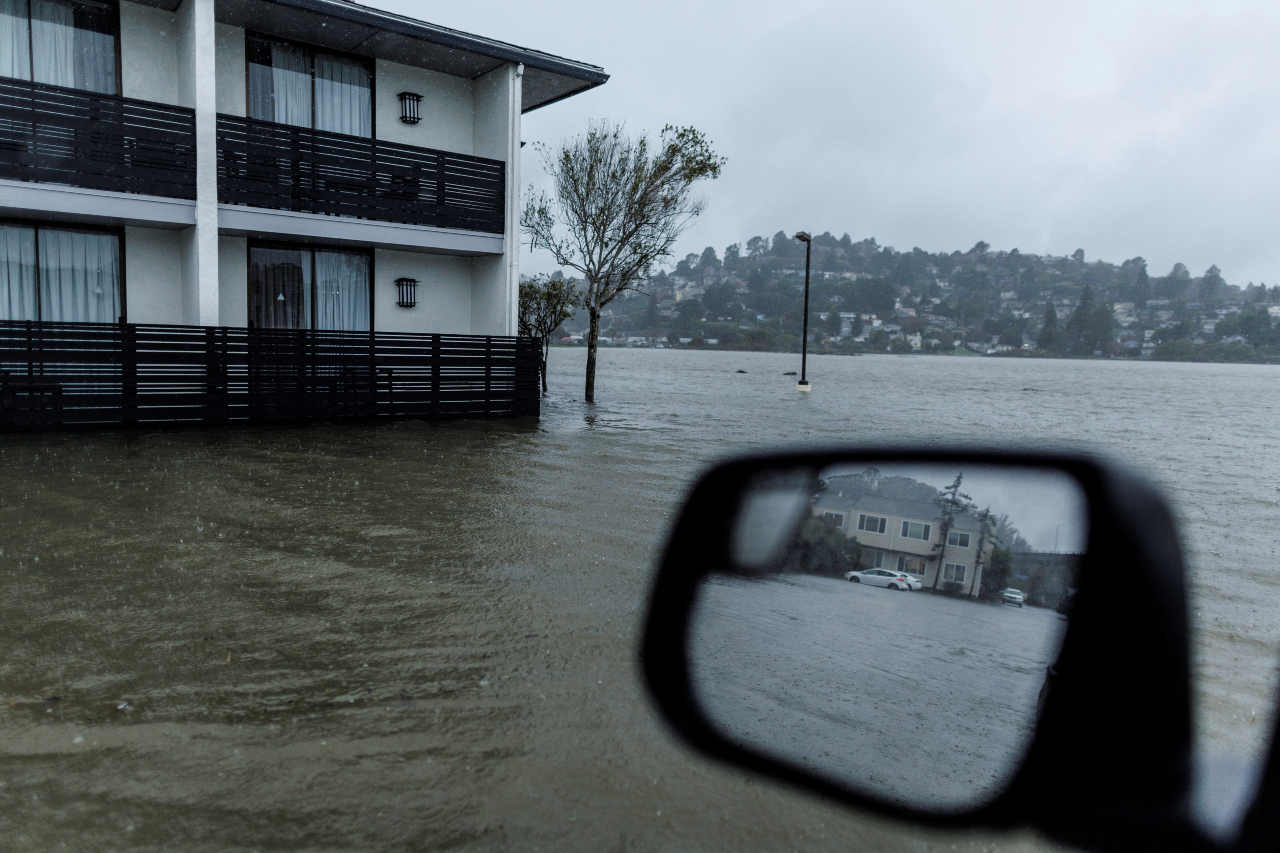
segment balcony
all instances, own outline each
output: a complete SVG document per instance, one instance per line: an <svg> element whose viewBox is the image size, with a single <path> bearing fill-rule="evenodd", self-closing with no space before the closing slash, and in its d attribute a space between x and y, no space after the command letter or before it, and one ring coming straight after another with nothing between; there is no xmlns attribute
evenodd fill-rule
<svg viewBox="0 0 1280 853"><path fill-rule="evenodd" d="M217 116L218 199L219 203L496 234L505 232L505 162L227 115Z"/></svg>
<svg viewBox="0 0 1280 853"><path fill-rule="evenodd" d="M67 429L316 420L518 416L539 414L538 343L531 338L120 324L85 324L0 321L0 433Z"/></svg>
<svg viewBox="0 0 1280 853"><path fill-rule="evenodd" d="M196 146L194 110L179 107L0 77L0 179L56 184L92 189L192 200L196 198Z"/></svg>

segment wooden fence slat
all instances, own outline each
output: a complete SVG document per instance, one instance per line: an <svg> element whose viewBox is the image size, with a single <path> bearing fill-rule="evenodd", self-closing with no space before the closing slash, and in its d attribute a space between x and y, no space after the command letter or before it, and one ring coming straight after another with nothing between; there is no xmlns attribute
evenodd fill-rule
<svg viewBox="0 0 1280 853"><path fill-rule="evenodd" d="M536 342L524 338L294 330L257 330L229 327L49 323L0 320L0 431L276 420L538 415L539 405Z"/></svg>

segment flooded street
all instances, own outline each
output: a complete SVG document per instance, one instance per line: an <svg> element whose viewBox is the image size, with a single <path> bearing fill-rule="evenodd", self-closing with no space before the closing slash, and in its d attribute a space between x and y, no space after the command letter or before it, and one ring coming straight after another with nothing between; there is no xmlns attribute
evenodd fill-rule
<svg viewBox="0 0 1280 853"><path fill-rule="evenodd" d="M703 585L691 627L690 651L696 697L710 718L728 738L892 801L958 811L986 804L1007 785L1031 741L1040 689L1060 647L1067 620L1048 608L1007 606L854 584L839 579L801 575L771 576L759 579L716 573Z"/></svg>
<svg viewBox="0 0 1280 853"><path fill-rule="evenodd" d="M811 358L812 395L794 393L795 355L602 350L596 407L579 403L583 350L551 353L551 392L540 421L413 423L0 437L0 834L14 849L169 850L919 850L991 844L994 839L924 833L836 809L696 758L674 744L648 708L637 679L635 643L650 569L684 489L706 462L743 450L816 442L959 441L1098 449L1147 471L1167 488L1182 519L1193 576L1200 736L1212 748L1243 753L1259 747L1269 716L1280 638L1280 572L1277 567L1280 458L1275 367L908 357ZM1035 840L998 838L1000 849L1036 848Z"/></svg>

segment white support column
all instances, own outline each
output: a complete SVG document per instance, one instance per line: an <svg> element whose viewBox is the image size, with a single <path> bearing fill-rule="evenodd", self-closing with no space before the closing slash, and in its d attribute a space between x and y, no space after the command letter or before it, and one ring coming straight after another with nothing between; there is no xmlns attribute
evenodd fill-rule
<svg viewBox="0 0 1280 853"><path fill-rule="evenodd" d="M219 252L216 162L216 28L214 0L184 0L178 12L180 32L179 56L180 86L185 102L194 105L196 125L196 223L189 236L184 267L184 322L195 325L219 325Z"/></svg>
<svg viewBox="0 0 1280 853"><path fill-rule="evenodd" d="M507 283L509 307L508 336L517 334L518 320L520 236L521 192L521 138L523 63L515 66L510 108L509 147L506 176L507 192L505 246L507 264Z"/></svg>
<svg viewBox="0 0 1280 853"><path fill-rule="evenodd" d="M504 161L506 165L504 250L502 257L478 258L472 261L472 311L471 334L514 335L517 330L519 272L520 144L523 65L508 64L484 75L475 82L473 116L473 148L475 155Z"/></svg>

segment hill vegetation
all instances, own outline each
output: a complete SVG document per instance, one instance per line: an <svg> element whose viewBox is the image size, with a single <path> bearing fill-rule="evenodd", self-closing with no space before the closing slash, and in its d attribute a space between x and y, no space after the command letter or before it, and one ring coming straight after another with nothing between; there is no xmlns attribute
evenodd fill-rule
<svg viewBox="0 0 1280 853"><path fill-rule="evenodd" d="M812 352L977 352L985 354L1080 357L1147 356L1174 360L1263 361L1280 357L1280 286L1229 284L1215 265L1197 277L1180 262L1164 275L1151 275L1141 256L1118 263L1087 259L1083 249L1063 257L994 250L984 241L963 252L898 251L871 238L858 241L828 233L813 237L810 318ZM756 237L718 252L711 246L651 278L645 292L615 303L603 318L604 335L616 344L693 346L798 352L803 310L804 245L780 231L771 238ZM584 324L577 318L564 326L571 334Z"/></svg>

